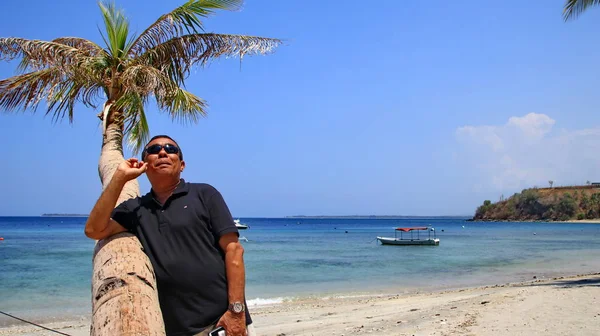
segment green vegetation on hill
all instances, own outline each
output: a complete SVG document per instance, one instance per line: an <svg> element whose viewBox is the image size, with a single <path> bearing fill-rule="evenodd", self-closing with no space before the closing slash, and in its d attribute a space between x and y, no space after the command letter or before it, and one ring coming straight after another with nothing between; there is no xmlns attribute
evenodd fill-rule
<svg viewBox="0 0 600 336"><path fill-rule="evenodd" d="M556 221L592 219L600 218L600 189L588 186L580 187L554 188L539 188L525 189L520 193L516 193L508 199L495 203L487 200L480 206L477 209L473 220L479 220L490 221L497 220L528 221L535 220Z"/></svg>

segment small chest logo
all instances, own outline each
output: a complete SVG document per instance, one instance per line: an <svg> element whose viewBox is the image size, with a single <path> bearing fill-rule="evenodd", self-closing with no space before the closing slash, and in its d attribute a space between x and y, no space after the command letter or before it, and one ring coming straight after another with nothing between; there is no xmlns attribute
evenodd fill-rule
<svg viewBox="0 0 600 336"><path fill-rule="evenodd" d="M187 209L188 206L186 205L185 204L184 209Z"/></svg>

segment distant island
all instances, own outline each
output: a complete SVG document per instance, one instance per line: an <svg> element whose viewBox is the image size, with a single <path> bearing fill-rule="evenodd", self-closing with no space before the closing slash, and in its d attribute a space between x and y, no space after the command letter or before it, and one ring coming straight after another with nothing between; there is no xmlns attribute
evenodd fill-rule
<svg viewBox="0 0 600 336"><path fill-rule="evenodd" d="M67 214L54 213L50 213L48 214L43 214L40 216L45 217L87 217L90 215L88 214L71 214L65 213Z"/></svg>
<svg viewBox="0 0 600 336"><path fill-rule="evenodd" d="M595 185L525 189L520 193L516 193L507 199L494 203L489 200L484 201L477 209L474 216L471 220L476 221L558 221L581 220L591 220L600 219L600 186Z"/></svg>

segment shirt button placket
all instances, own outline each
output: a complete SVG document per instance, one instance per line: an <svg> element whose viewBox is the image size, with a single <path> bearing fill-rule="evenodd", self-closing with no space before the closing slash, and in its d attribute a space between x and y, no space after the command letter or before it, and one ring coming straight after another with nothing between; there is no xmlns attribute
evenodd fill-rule
<svg viewBox="0 0 600 336"><path fill-rule="evenodd" d="M166 229L168 225L165 216L164 212L165 212L164 208L163 207L160 211L159 216L159 230L161 230Z"/></svg>

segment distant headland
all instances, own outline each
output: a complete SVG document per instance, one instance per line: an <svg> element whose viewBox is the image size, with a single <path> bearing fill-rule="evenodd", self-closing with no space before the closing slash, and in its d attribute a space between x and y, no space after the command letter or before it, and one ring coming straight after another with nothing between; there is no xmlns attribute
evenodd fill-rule
<svg viewBox="0 0 600 336"><path fill-rule="evenodd" d="M477 221L557 221L596 220L600 218L600 185L594 183L582 186L574 186L524 189L521 193L516 193L510 197L494 203L488 200L478 207L472 220Z"/></svg>
<svg viewBox="0 0 600 336"><path fill-rule="evenodd" d="M465 219L470 216L418 216L396 215L318 215L314 216L302 215L295 215L293 216L285 216L285 218L304 219L434 219L445 218L450 219L454 218L459 219Z"/></svg>
<svg viewBox="0 0 600 336"><path fill-rule="evenodd" d="M67 213L63 214L59 213L51 213L45 214L47 213L40 215L43 217L87 217L90 215L88 214L71 214Z"/></svg>

